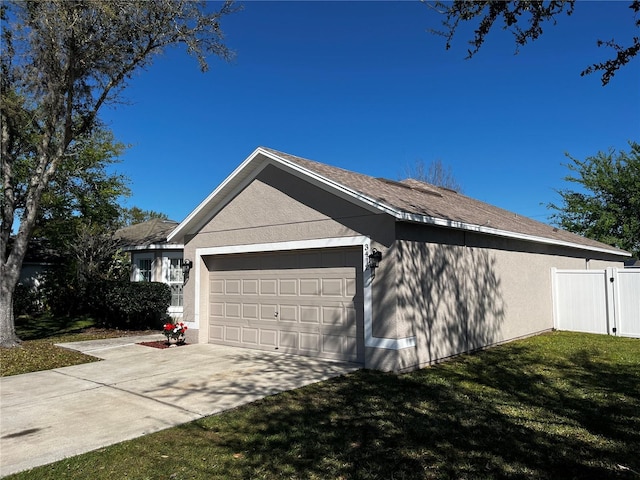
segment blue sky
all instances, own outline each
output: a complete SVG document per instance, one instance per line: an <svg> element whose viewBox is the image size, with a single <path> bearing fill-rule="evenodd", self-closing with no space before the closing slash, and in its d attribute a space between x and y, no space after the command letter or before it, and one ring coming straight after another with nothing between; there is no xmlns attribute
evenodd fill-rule
<svg viewBox="0 0 640 480"><path fill-rule="evenodd" d="M196 61L180 49L172 49L135 77L123 95L128 103L101 112L118 140L131 145L116 170L130 178L133 195L124 205L156 210L180 222L259 145L373 176L399 179L411 164L438 160L449 167L467 195L541 221L547 221L547 203L559 200L555 190L569 186L562 178L567 175L565 151L580 159L611 148L628 151L628 140L640 141L640 59L636 59L617 73L608 86L602 88L599 75L580 77L579 72L594 62L608 59L611 52L596 46L597 38L627 43L636 31L628 2L578 2L572 17L560 16L556 26L547 25L542 36L515 55L515 44L509 32L493 31L476 57L465 61L470 33L459 32L450 51L445 50L444 39L427 32L439 26L439 16L419 1L375 2L245 1L243 10L222 21L228 46L237 53L232 64L211 58L209 73L201 74Z"/></svg>

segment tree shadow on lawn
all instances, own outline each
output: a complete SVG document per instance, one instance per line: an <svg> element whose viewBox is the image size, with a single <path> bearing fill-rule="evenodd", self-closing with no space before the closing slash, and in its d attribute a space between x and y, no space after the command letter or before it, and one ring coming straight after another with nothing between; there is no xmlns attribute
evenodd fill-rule
<svg viewBox="0 0 640 480"><path fill-rule="evenodd" d="M91 317L75 317L55 316L47 313L42 315L34 316L23 315L15 318L16 334L23 340L34 340L47 338L69 333L76 333L81 331L86 328L94 326L95 322Z"/></svg>
<svg viewBox="0 0 640 480"><path fill-rule="evenodd" d="M639 366L593 361L588 351L579 351L562 359L542 357L537 350L521 344L513 344L474 355L465 356L435 367L400 376L371 371L363 371L259 401L235 412L231 421L217 415L187 425L194 447L212 441L226 452L237 452L231 464L226 465L220 457L216 458L217 470L208 472L236 477L351 478L576 478L584 479L638 478L632 471L640 471L640 417Z"/></svg>

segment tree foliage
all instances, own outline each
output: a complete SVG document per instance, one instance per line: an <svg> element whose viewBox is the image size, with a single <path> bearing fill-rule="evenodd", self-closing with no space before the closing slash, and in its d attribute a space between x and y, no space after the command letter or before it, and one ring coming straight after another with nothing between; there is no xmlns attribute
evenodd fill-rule
<svg viewBox="0 0 640 480"><path fill-rule="evenodd" d="M491 30L501 24L503 30L510 30L513 34L516 45L516 52L527 43L535 40L542 35L544 26L549 23L555 26L558 17L562 14L569 16L573 13L576 1L572 0L535 1L527 0L504 1L488 0L477 1L457 0L451 2L433 1L421 0L444 16L443 29L431 31L446 38L446 48L450 49L453 38L462 22L477 21L473 39L468 42L471 46L467 58L474 56L480 49ZM583 70L581 76L597 72L602 72L601 80L603 85L607 85L618 69L625 65L640 52L640 36L633 36L630 45L620 45L613 39L608 41L598 40L596 45L612 48L616 54L607 61L595 63ZM640 19L637 15L640 11L640 0L633 0L629 7L633 11L635 27L640 28Z"/></svg>
<svg viewBox="0 0 640 480"><path fill-rule="evenodd" d="M572 172L564 180L580 185L580 190L564 189L558 191L563 203L559 205L552 203L547 206L557 211L551 217L553 222L564 229L617 247L631 252L636 258L640 258L640 144L631 141L629 153L622 151L616 153L614 149L580 160L567 155L571 162L566 167Z"/></svg>
<svg viewBox="0 0 640 480"><path fill-rule="evenodd" d="M60 260L46 272L42 290L43 298L42 304L55 316L70 316L92 313L92 302L89 294L96 283L107 281L128 281L130 269L129 256L121 250L121 242L115 238L113 233L106 230L104 226L87 222L77 222L70 233L63 237L63 242L56 245L56 252L59 256Z"/></svg>
<svg viewBox="0 0 640 480"><path fill-rule="evenodd" d="M100 123L98 114L103 106L118 100L132 75L150 65L155 57L170 46L185 45L188 53L195 57L204 72L207 68L207 57L213 55L228 59L232 55L224 43L220 23L222 18L236 9L231 1L223 3L219 10L213 10L209 3L181 0L157 0L145 2L127 0L97 1L58 1L3 2L0 6L2 48L0 55L0 120L2 171L0 240L0 345L7 346L18 344L13 319L12 298L28 243L36 224L45 193L56 180L56 173L80 151ZM27 177L26 187L21 192L18 180ZM9 248L9 241L15 226L17 232Z"/></svg>
<svg viewBox="0 0 640 480"><path fill-rule="evenodd" d="M164 220L169 220L168 216L164 213L151 210L143 210L136 206L129 208L123 208L120 217L120 227L128 226L148 221L156 218Z"/></svg>
<svg viewBox="0 0 640 480"><path fill-rule="evenodd" d="M405 173L406 177L415 179L427 183L452 190L461 193L462 187L455 177L450 167L445 167L441 160L431 161L427 167L423 160L417 160L414 165L407 167Z"/></svg>
<svg viewBox="0 0 640 480"><path fill-rule="evenodd" d="M122 214L122 209L119 204L122 199L130 195L127 177L114 173L110 173L110 167L119 162L119 158L125 146L115 141L111 132L101 128L95 128L90 137L80 140L81 148L77 155L65 157L43 193L32 237L46 239L52 247L59 249L77 235L77 231L83 225L106 232L115 230L119 225L119 219ZM15 182L22 187L24 182Z"/></svg>

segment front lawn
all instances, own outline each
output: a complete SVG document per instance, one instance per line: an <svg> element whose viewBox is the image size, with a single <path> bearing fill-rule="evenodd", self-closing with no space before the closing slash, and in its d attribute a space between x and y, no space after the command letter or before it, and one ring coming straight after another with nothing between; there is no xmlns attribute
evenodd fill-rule
<svg viewBox="0 0 640 480"><path fill-rule="evenodd" d="M12 476L12 479L90 478L95 479L131 478L138 479L442 479L640 479L640 340L560 332L519 341L408 374L400 375L363 371L271 397L237 409Z"/></svg>
<svg viewBox="0 0 640 480"><path fill-rule="evenodd" d="M23 317L16 319L16 332L23 341L20 347L10 348L0 348L0 377L33 372L97 361L101 359L78 352L55 346L56 343L61 343L119 337L127 335L153 333L158 332L149 332L127 331L99 328L94 328L94 321L89 318L58 318L45 315L37 318Z"/></svg>

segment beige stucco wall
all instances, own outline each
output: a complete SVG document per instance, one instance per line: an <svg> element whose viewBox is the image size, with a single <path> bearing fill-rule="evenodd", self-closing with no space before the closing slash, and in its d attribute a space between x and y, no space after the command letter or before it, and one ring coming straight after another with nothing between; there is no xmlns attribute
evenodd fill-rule
<svg viewBox="0 0 640 480"><path fill-rule="evenodd" d="M388 282L397 284L397 329L400 336L415 335L417 347L397 352L395 360L399 370L410 368L412 360L421 367L453 355L553 329L552 281L551 274L552 268L567 269L584 269L586 264L585 253L567 248L537 245L528 242L426 226L398 224L398 239L391 248L397 267L393 273L394 279ZM622 262L614 257L590 253L590 267L595 268L606 266L622 267Z"/></svg>
<svg viewBox="0 0 640 480"><path fill-rule="evenodd" d="M208 294L208 259L196 257L196 249L357 236L371 237L372 245L384 254L372 283L371 292L373 338L400 339L415 337L417 346L406 348L365 348L365 367L386 370L408 370L432 363L460 353L548 330L553 328L551 268L576 269L622 266L620 259L581 251L437 227L396 222L394 218L358 206L273 167L268 167L233 198L229 198L197 233L186 237L184 257L199 263L199 269L194 268L185 286L184 320L193 321L196 282L200 285L200 331L190 331L201 342L207 342Z"/></svg>
<svg viewBox="0 0 640 480"><path fill-rule="evenodd" d="M207 291L208 277L208 267L205 259L197 259L196 249L218 247L312 240L326 238L364 236L378 240L371 245L381 249L393 244L394 222L390 217L364 209L273 167L268 167L236 196L228 201L195 235L185 238L185 257L200 263L200 277L199 322L198 341L206 343L208 338L207 321L209 304ZM186 321L194 321L195 284L196 268L185 285L185 298L184 317ZM392 316L390 323L396 321Z"/></svg>

